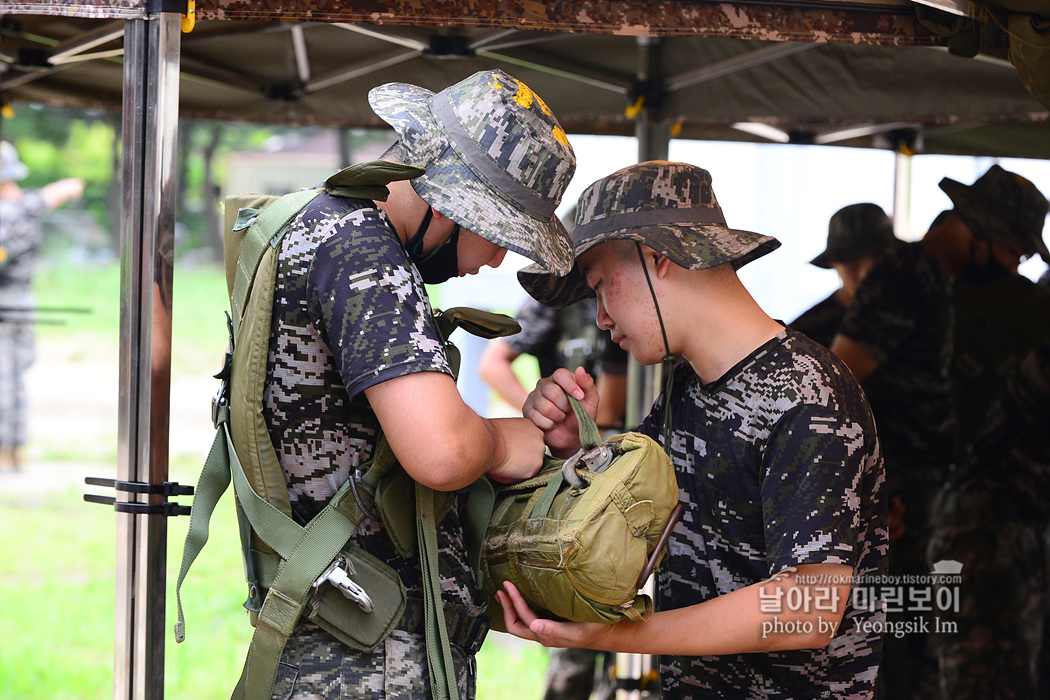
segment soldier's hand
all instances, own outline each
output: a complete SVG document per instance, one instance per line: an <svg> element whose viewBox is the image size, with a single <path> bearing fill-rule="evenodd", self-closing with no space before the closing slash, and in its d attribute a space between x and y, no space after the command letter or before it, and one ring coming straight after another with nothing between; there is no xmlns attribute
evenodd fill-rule
<svg viewBox="0 0 1050 700"><path fill-rule="evenodd" d="M503 581L504 591L497 591L495 595L503 610L505 626L508 632L520 638L538 642L547 647L563 647L597 649L606 649L608 645L601 641L615 625L610 624L571 622L559 622L537 617L514 585L508 581Z"/></svg>
<svg viewBox="0 0 1050 700"><path fill-rule="evenodd" d="M545 441L554 456L567 457L580 449L578 424L568 398L569 394L578 399L592 418L596 415L599 398L593 378L582 368L578 368L574 374L561 368L548 378L541 379L534 390L529 395L523 407L523 415L544 432Z"/></svg>
<svg viewBox="0 0 1050 700"><path fill-rule="evenodd" d="M542 468L545 449L543 434L532 422L524 418L490 419L489 424L495 429L502 453L498 459L498 465L487 473L490 478L500 483L514 483L534 476Z"/></svg>

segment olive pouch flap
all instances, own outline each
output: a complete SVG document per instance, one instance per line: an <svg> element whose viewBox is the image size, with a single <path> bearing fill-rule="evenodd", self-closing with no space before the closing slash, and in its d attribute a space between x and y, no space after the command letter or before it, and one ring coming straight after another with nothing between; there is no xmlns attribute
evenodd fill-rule
<svg viewBox="0 0 1050 700"><path fill-rule="evenodd" d="M325 190L331 195L344 198L355 198L385 201L389 195L388 184L393 181L414 179L426 173L425 169L413 166L381 160L375 160L351 165L329 177L325 183Z"/></svg>
<svg viewBox="0 0 1050 700"><path fill-rule="evenodd" d="M372 555L353 545L347 545L340 554L346 570L354 581L366 591L373 604L373 608L367 612L358 605L348 599L334 586L327 582L321 584L306 609L305 616L347 646L357 651L372 651L399 625L406 606L406 590L397 573L390 567Z"/></svg>

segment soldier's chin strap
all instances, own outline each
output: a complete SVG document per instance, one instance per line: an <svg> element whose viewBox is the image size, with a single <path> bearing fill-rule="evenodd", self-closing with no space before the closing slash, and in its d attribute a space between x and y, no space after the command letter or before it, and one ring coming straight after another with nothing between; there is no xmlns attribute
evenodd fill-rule
<svg viewBox="0 0 1050 700"><path fill-rule="evenodd" d="M665 355L662 361L664 376L664 412L662 430L665 449L669 450L670 429L671 423L671 393L673 382L673 367L676 359L670 352L665 326L658 301L644 257L640 243L635 241L637 251L655 308L665 349Z"/></svg>

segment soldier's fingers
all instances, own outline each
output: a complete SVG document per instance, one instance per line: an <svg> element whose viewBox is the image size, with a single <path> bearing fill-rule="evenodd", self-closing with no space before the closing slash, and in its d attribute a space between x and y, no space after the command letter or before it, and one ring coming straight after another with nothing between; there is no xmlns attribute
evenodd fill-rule
<svg viewBox="0 0 1050 700"><path fill-rule="evenodd" d="M554 403L541 394L533 392L523 407L522 412L523 416L533 422L540 430L547 431L553 428L564 419L565 415Z"/></svg>
<svg viewBox="0 0 1050 700"><path fill-rule="evenodd" d="M578 382L578 376L587 377L582 380L586 383L590 378L582 368L578 369L576 373L571 372L563 368L556 371L551 377L553 383L559 387L566 395L571 395L581 401L585 395L585 388ZM564 403L564 408L569 409L567 398ZM593 388L593 379L589 383Z"/></svg>
<svg viewBox="0 0 1050 700"><path fill-rule="evenodd" d="M522 623L518 617L513 605L507 595L501 591L497 591L495 596L502 609L505 627L508 633L521 638L535 641L535 637L530 631L527 626Z"/></svg>

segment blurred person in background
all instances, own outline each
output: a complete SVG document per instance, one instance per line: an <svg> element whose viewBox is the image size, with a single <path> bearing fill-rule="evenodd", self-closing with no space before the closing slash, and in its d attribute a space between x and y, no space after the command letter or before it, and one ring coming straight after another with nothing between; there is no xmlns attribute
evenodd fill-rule
<svg viewBox="0 0 1050 700"><path fill-rule="evenodd" d="M826 249L810 262L813 266L836 270L842 285L826 298L805 311L788 325L826 347L830 346L861 281L885 250L901 243L894 235L892 221L882 208L873 203L859 203L844 207L836 212L829 221Z"/></svg>
<svg viewBox="0 0 1050 700"><path fill-rule="evenodd" d="M954 330L951 381L959 431L958 454L964 456L986 418L990 407L1002 396L1007 378L1020 361L1042 340L1050 337L1050 292L1018 273L1019 263L1037 253L1050 262L1050 253L1042 239L1042 231L1050 205L1042 193L1027 179L995 165L970 186L946 178L939 185L952 200L954 207L943 215L943 225L954 227L960 240L966 243L969 254L952 287Z"/></svg>
<svg viewBox="0 0 1050 700"><path fill-rule="evenodd" d="M27 441L27 397L24 374L35 357L33 275L37 253L42 241L41 220L48 211L82 195L85 182L79 178L67 178L49 184L38 190L24 190L17 184L28 175L28 169L11 143L3 140L0 144L0 469L20 469L24 463L24 447Z"/></svg>

